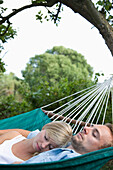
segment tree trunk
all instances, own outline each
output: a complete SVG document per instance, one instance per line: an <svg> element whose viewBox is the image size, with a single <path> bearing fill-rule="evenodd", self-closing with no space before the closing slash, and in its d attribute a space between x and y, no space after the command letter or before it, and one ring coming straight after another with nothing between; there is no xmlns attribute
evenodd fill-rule
<svg viewBox="0 0 113 170"><path fill-rule="evenodd" d="M113 29L112 27L107 21L104 17L94 6L91 0L61 0L62 3L73 10L76 13L78 13L83 17L97 28L104 39L106 44L111 52L111 53L113 57Z"/></svg>

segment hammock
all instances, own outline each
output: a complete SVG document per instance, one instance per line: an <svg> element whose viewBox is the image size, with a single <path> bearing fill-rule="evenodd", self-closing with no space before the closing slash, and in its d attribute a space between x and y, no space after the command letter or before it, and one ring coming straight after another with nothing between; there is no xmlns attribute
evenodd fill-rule
<svg viewBox="0 0 113 170"><path fill-rule="evenodd" d="M101 84L96 85L81 91L57 101L53 102L53 103L31 111L26 113L21 114L16 116L0 120L0 129L8 129L17 128L29 130L31 131L37 129L41 130L44 125L52 121L55 121L59 119L63 121L67 122L71 125L73 129L73 133L76 133L78 129L79 131L80 129L80 125L89 125L95 122L95 119L97 116L96 123L98 123L100 118L101 114L103 114L102 124L104 124L107 107L109 97L111 90L111 86L112 78L110 78L110 79ZM57 169L74 169L78 170L83 169L99 169L106 163L110 160L113 159L113 147L108 147L110 148L107 148L92 152L73 158L48 163L28 164L17 165L13 164L7 165L0 165L0 169L12 169L10 170L16 169L23 170L21 169L32 170L36 170ZM41 110L57 102L59 102L76 95L79 95L70 101L52 111L43 111ZM74 119L77 118L77 120ZM93 109L90 108L92 107ZM84 118L87 117L86 119Z"/></svg>
<svg viewBox="0 0 113 170"><path fill-rule="evenodd" d="M11 170L15 169L20 170L24 169L29 170L37 170L56 169L68 170L70 169L74 170L74 169L78 170L85 169L95 169L95 170L99 169L106 163L110 160L113 159L113 147L109 147L111 148L107 148L100 150L96 151L85 154L78 157L72 158L65 160L56 161L56 162L32 164L17 165L13 164L7 165L2 165L1 163L0 168L2 170ZM28 130L33 130L37 129L37 128L41 130L41 129L44 125L45 124L51 122L51 121L47 115L39 108L32 111L22 114L12 117L1 120L0 121L0 129L18 128L22 128Z"/></svg>

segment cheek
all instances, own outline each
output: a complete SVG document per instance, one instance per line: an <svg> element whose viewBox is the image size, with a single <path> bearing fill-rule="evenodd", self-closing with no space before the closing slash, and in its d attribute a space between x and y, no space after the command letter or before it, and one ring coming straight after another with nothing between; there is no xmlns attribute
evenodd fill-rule
<svg viewBox="0 0 113 170"><path fill-rule="evenodd" d="M85 141L83 145L84 147L85 149L86 147L86 151L87 149L90 153L91 152L99 149L98 148L99 143L97 141L93 140L87 140L89 141Z"/></svg>
<svg viewBox="0 0 113 170"><path fill-rule="evenodd" d="M41 138L41 134L38 134L36 137L36 139L38 142L41 141L42 137Z"/></svg>
<svg viewBox="0 0 113 170"><path fill-rule="evenodd" d="M94 138L91 140L90 140L88 144L92 149L97 150L98 149L100 145L100 141L99 141Z"/></svg>
<svg viewBox="0 0 113 170"><path fill-rule="evenodd" d="M93 147L98 144L97 140L94 138L90 137L86 142L85 140L86 145L93 146Z"/></svg>
<svg viewBox="0 0 113 170"><path fill-rule="evenodd" d="M39 140L41 144L44 143L45 143L45 139L43 134L40 134L40 136L38 136L38 142Z"/></svg>

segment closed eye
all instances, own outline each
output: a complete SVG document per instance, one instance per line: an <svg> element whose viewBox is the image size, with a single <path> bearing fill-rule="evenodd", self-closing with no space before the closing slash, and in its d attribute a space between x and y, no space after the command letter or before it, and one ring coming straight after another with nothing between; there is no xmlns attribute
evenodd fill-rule
<svg viewBox="0 0 113 170"><path fill-rule="evenodd" d="M92 132L92 134L95 138L99 139L100 137L99 131L95 128L94 128Z"/></svg>
<svg viewBox="0 0 113 170"><path fill-rule="evenodd" d="M93 136L96 137L97 137L95 132L93 132Z"/></svg>
<svg viewBox="0 0 113 170"><path fill-rule="evenodd" d="M48 137L47 139L46 134L44 137L46 141L48 141Z"/></svg>

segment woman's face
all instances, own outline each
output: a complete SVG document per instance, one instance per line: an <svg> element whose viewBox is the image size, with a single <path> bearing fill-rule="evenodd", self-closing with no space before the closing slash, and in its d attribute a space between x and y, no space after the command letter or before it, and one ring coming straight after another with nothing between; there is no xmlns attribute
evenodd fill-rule
<svg viewBox="0 0 113 170"><path fill-rule="evenodd" d="M51 140L46 131L47 130L41 130L41 132L40 132L35 136L37 137L34 137L33 143L33 147L35 150L35 151L40 153L41 152L47 151L52 149L58 147L57 144L52 141Z"/></svg>

